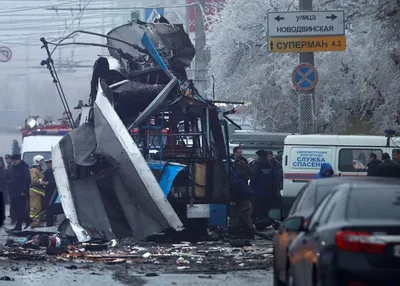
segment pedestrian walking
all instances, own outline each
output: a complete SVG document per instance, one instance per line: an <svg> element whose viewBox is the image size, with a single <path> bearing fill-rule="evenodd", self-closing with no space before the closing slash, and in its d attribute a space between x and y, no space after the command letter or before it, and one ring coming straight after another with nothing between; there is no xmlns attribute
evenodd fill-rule
<svg viewBox="0 0 400 286"><path fill-rule="evenodd" d="M46 226L49 227L54 225L54 217L52 209L53 200L56 196L57 191L56 189L56 185L52 168L52 159L48 159L44 162L47 164L47 168L44 175L43 182L44 180L45 192L45 202L46 222Z"/></svg>
<svg viewBox="0 0 400 286"><path fill-rule="evenodd" d="M252 216L252 205L251 198L254 192L248 183L251 174L251 170L248 164L241 160L237 161L239 162L233 163L231 177L231 191L232 197L230 215L230 233L237 235L245 237L243 238L254 239L254 228L251 216Z"/></svg>
<svg viewBox="0 0 400 286"><path fill-rule="evenodd" d="M368 169L367 176L374 176L375 173L378 166L378 165L382 163L383 162L377 159L377 155L374 153L370 153L368 157L368 165L367 163Z"/></svg>
<svg viewBox="0 0 400 286"><path fill-rule="evenodd" d="M10 195L15 205L16 217L16 224L13 230L22 230L22 224L26 223L26 228L30 226L30 221L28 213L29 205L29 196L30 178L29 165L21 159L21 154L15 154L11 156L13 163L10 178Z"/></svg>
<svg viewBox="0 0 400 286"><path fill-rule="evenodd" d="M277 173L276 169L271 162L268 157L268 153L264 150L260 150L256 152L257 158L253 164L252 169L252 173L250 181L250 184L255 193L253 200L253 217L256 218L268 217L268 213L269 209L274 208L274 206L279 197L276 184L277 179Z"/></svg>
<svg viewBox="0 0 400 286"><path fill-rule="evenodd" d="M330 163L322 163L321 166L320 170L314 177L314 179L324 178L328 178L333 176L334 175L334 171Z"/></svg>
<svg viewBox="0 0 400 286"><path fill-rule="evenodd" d="M43 206L42 202L45 196L44 189L44 184L43 177L44 179L42 168L42 164L44 164L44 156L38 155L33 158L33 165L30 170L31 183L30 190L30 211L31 227L36 227L40 226L40 218L43 212Z"/></svg>

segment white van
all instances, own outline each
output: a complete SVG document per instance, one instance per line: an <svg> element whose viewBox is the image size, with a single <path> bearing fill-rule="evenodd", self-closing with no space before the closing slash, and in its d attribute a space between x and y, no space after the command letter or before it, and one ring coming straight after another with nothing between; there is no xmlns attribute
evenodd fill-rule
<svg viewBox="0 0 400 286"><path fill-rule="evenodd" d="M400 148L400 138L395 137L357 135L290 135L285 138L283 157L283 162L284 180L282 193L283 201L283 212L286 214L299 191L305 183L313 178L319 171L322 163L330 163L334 170L336 176L367 176L368 154L375 153L380 160L383 153L387 153L392 157L393 150Z"/></svg>
<svg viewBox="0 0 400 286"><path fill-rule="evenodd" d="M46 159L51 157L51 151L54 146L59 142L68 131L56 132L48 132L49 134L45 131L40 131L42 132L37 134L32 130L32 134L23 138L21 146L21 156L24 161L31 167L33 163L33 158L37 155L42 155ZM44 170L46 167L44 164Z"/></svg>

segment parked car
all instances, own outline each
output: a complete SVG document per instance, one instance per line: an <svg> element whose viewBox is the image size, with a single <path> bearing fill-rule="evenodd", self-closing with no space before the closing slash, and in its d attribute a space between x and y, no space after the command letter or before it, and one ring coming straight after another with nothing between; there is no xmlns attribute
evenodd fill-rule
<svg viewBox="0 0 400 286"><path fill-rule="evenodd" d="M299 232L288 230L288 225L286 225L292 221L288 219L294 216L299 216L304 217L305 222L310 218L316 207L329 192L336 186L345 182L356 181L360 180L362 178L354 177L333 177L324 179L312 180L301 189L290 210L287 219L282 222L275 235L273 243L274 257L274 286L286 286L288 263L288 255L287 251L290 244L297 236ZM282 219L275 217L276 221Z"/></svg>
<svg viewBox="0 0 400 286"><path fill-rule="evenodd" d="M389 178L371 178L371 179L345 183L335 187L323 200L316 209L309 222L305 224L307 218L303 216L293 216L287 219L287 230L299 234L289 247L289 256L288 285L304 286L319 285L335 286L340 285L399 285L400 279L400 180Z"/></svg>

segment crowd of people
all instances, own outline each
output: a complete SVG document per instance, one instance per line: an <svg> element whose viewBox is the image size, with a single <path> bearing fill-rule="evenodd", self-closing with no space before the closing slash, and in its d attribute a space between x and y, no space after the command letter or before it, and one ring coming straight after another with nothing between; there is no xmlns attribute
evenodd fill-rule
<svg viewBox="0 0 400 286"><path fill-rule="evenodd" d="M9 216L13 224L15 223L13 230L20 231L25 222L25 228L31 227L33 228L41 225L41 220L46 218L46 226L53 226L54 222L54 217L52 211L52 202L56 194L56 186L52 170L52 159L45 160L44 156L38 155L33 158L33 163L31 167L22 159L20 154L5 155L5 161L0 156L0 190L3 194L5 203L10 205L10 211ZM47 164L47 169L43 171L44 164Z"/></svg>
<svg viewBox="0 0 400 286"><path fill-rule="evenodd" d="M231 190L230 228L231 234L241 235L247 238L253 238L255 230L253 222L260 218L267 218L269 210L280 205L280 191L282 187L283 179L283 175L282 164L273 155L271 151L260 150L256 152L257 157L254 161L243 157L243 150L239 147L235 147L231 158L233 162L232 171L230 180Z"/></svg>
<svg viewBox="0 0 400 286"><path fill-rule="evenodd" d="M378 159L376 154L374 153L369 154L368 161L369 161L368 166L368 176L391 177L400 178L400 150L395 150L393 153L393 161L388 153L384 153L382 156L382 161Z"/></svg>

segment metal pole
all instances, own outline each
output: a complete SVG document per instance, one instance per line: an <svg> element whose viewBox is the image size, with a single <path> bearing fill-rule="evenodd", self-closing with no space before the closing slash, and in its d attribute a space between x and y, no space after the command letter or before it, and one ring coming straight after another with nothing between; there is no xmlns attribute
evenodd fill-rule
<svg viewBox="0 0 400 286"><path fill-rule="evenodd" d="M31 104L30 106L31 99L30 99L32 92L31 94L30 86L31 82L30 77L30 72L28 68L30 63L30 44L28 39L26 39L26 51L25 49L26 55L26 68L28 75L26 76L25 89L26 104L25 108L27 109L29 115L31 110Z"/></svg>
<svg viewBox="0 0 400 286"><path fill-rule="evenodd" d="M315 114L315 89L310 92L304 93L299 93L299 130L301 134L312 134L316 133ZM310 64L314 66L314 52L305 52L300 54L300 63L306 63ZM299 11L309 11L313 10L313 4L312 0L299 0Z"/></svg>
<svg viewBox="0 0 400 286"><path fill-rule="evenodd" d="M206 96L205 93L207 88L206 79L207 58L205 48L206 43L205 30L204 24L203 11L205 11L205 0L199 0L195 8L195 48L196 52L195 59L195 72L194 77L196 86L201 96Z"/></svg>

